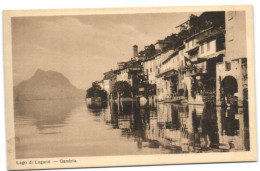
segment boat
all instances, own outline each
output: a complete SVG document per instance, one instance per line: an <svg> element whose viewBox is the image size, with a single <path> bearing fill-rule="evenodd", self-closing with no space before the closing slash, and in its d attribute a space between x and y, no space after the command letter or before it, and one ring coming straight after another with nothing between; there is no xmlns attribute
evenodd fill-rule
<svg viewBox="0 0 260 171"><path fill-rule="evenodd" d="M165 98L164 103L181 103L182 101L185 102L186 98L182 96L177 96L171 99L166 99Z"/></svg>

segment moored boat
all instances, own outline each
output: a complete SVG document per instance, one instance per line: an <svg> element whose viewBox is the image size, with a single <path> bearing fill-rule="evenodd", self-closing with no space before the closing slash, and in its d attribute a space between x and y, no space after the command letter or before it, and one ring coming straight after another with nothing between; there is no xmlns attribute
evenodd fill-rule
<svg viewBox="0 0 260 171"><path fill-rule="evenodd" d="M182 96L177 96L175 97L170 99L166 99L165 98L164 103L180 103L185 100L186 100L186 98Z"/></svg>

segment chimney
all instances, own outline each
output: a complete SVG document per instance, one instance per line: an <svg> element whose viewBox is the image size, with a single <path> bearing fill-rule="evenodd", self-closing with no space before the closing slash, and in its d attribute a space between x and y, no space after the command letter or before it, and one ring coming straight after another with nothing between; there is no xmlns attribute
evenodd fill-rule
<svg viewBox="0 0 260 171"><path fill-rule="evenodd" d="M139 46L135 45L133 47L133 58L136 58L138 55L138 47Z"/></svg>

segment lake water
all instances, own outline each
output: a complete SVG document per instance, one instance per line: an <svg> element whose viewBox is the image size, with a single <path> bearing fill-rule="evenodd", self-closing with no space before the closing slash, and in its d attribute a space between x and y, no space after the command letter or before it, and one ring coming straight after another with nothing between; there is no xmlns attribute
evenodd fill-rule
<svg viewBox="0 0 260 171"><path fill-rule="evenodd" d="M248 113L247 109L241 108L231 108L227 109L213 106L186 105L168 104L161 103L142 106L137 102L125 102L120 104L114 103L111 104L107 103L86 104L86 101L55 100L49 101L40 100L36 101L15 102L15 124L16 146L16 158L68 157L100 156L117 155L160 154L194 153L199 152L216 152L245 151L250 150L249 140L248 117Z"/></svg>

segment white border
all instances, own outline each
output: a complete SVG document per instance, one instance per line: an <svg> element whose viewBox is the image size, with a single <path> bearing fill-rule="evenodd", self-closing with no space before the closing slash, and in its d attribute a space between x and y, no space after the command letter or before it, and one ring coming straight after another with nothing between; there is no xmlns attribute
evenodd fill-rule
<svg viewBox="0 0 260 171"><path fill-rule="evenodd" d="M188 5L202 5L241 4L254 4L254 8L255 18L258 18L260 9L257 5L257 1L248 0L246 1L239 0L233 1L229 0L207 1L203 0L189 1L185 0L177 1L165 1L141 0L137 2L133 0L129 1L103 0L92 2L94 1L82 1L78 4L76 0L68 2L64 1L60 2L55 2L52 0L46 0L41 2L33 0L25 0L21 1L17 0L10 0L8 1L1 1L0 4L1 9L39 9L62 8L66 8L99 7L97 8L106 7L123 7L146 6L168 6L179 5L183 6ZM174 168L175 169L188 170L193 169L208 170L209 168L212 170L228 169L232 169L233 167L245 170L260 168L258 163L242 163L240 164L234 163L232 164L214 164L204 165L199 164L193 165L169 166L145 167L148 169L164 169L169 170ZM0 152L1 150L0 158L1 164L0 166L1 170L6 170L5 134L5 130L4 103L3 104L4 99L1 95L1 110L0 121L1 129L0 127L1 135L1 139ZM255 57L255 61L256 71L255 69L256 77L256 88L259 88L259 80L256 73L260 73L259 61L259 59ZM256 19L255 22L255 46L256 48L259 44L259 38L258 33L259 25ZM4 94L3 83L3 54L1 55L2 59L0 62L2 67L0 71L1 81L0 89L2 94ZM140 170L145 168L139 167L131 167L127 168L124 168L125 170L130 169L135 169ZM257 57L259 50L255 48L255 55ZM2 37L1 47L3 53L3 39ZM256 89L256 97L260 97L258 92ZM108 168L114 170L121 168ZM256 106L259 106L258 98ZM65 169L68 171L73 169ZM91 168L87 170L92 170ZM259 118L258 123L259 125ZM259 136L259 129L258 134Z"/></svg>

